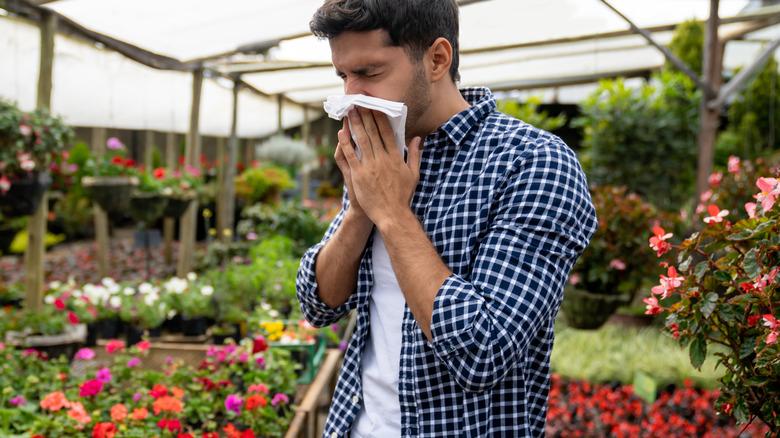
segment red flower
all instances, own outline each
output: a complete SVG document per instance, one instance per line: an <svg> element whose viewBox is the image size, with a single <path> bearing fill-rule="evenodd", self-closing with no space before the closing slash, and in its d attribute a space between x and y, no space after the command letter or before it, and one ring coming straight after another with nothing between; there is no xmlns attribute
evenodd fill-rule
<svg viewBox="0 0 780 438"><path fill-rule="evenodd" d="M268 343L265 341L264 337L260 336L258 336L258 337L254 339L253 344L252 354L255 354L259 352L263 352L267 350L269 347Z"/></svg>
<svg viewBox="0 0 780 438"><path fill-rule="evenodd" d="M136 164L135 160L129 158L125 160L123 164L126 167L132 167L136 166Z"/></svg>
<svg viewBox="0 0 780 438"><path fill-rule="evenodd" d="M97 395L102 389L103 383L97 379L93 379L83 383L83 384L79 386L80 391L78 396L84 397Z"/></svg>
<svg viewBox="0 0 780 438"><path fill-rule="evenodd" d="M134 345L142 352L144 352L150 348L150 342L146 340L143 340Z"/></svg>
<svg viewBox="0 0 780 438"><path fill-rule="evenodd" d="M68 312L68 317L71 324L78 324L79 322L78 316L76 315L71 311Z"/></svg>
<svg viewBox="0 0 780 438"><path fill-rule="evenodd" d="M229 423L228 425L223 428L223 431L227 432L226 433L227 437L232 438L240 438L240 434L238 430L236 430L236 429L232 423Z"/></svg>
<svg viewBox="0 0 780 438"><path fill-rule="evenodd" d="M204 432L201 438L219 438L219 434L215 432Z"/></svg>
<svg viewBox="0 0 780 438"><path fill-rule="evenodd" d="M167 387L161 384L155 384L149 394L152 397L156 399L166 396L168 396L168 392Z"/></svg>
<svg viewBox="0 0 780 438"><path fill-rule="evenodd" d="M64 302L61 299L57 298L59 299L55 299L54 303L53 303L56 309L60 311L61 311L65 310L66 306Z"/></svg>
<svg viewBox="0 0 780 438"><path fill-rule="evenodd" d="M106 351L110 354L118 350L119 351L123 351L124 349L124 344L123 342L118 340L113 339L108 341L106 345Z"/></svg>
<svg viewBox="0 0 780 438"><path fill-rule="evenodd" d="M125 165L124 164L125 162L123 158L119 156L113 156L111 160L111 164Z"/></svg>
<svg viewBox="0 0 780 438"><path fill-rule="evenodd" d="M240 438L255 438L255 434L254 433L251 429L247 429L240 434Z"/></svg>
<svg viewBox="0 0 780 438"><path fill-rule="evenodd" d="M109 422L100 422L94 425L92 436L94 438L113 438L117 431L117 430L114 424Z"/></svg>
<svg viewBox="0 0 780 438"><path fill-rule="evenodd" d="M195 438L192 434L186 433L181 433L177 435L177 438Z"/></svg>
<svg viewBox="0 0 780 438"><path fill-rule="evenodd" d="M164 168L157 168L153 170L153 177L156 179L165 179L166 175L166 169Z"/></svg>
<svg viewBox="0 0 780 438"><path fill-rule="evenodd" d="M181 422L179 420L167 419L162 419L157 423L159 428L174 432L182 430Z"/></svg>

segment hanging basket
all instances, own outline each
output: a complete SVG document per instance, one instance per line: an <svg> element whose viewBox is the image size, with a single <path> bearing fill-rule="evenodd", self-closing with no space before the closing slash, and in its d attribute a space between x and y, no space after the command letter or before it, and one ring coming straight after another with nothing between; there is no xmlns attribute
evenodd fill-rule
<svg viewBox="0 0 780 438"><path fill-rule="evenodd" d="M138 179L135 177L115 176L99 176L95 177L83 177L81 181L90 197L107 213L120 213L125 212L129 209L131 195L133 190L138 184Z"/></svg>
<svg viewBox="0 0 780 438"><path fill-rule="evenodd" d="M11 218L30 215L34 214L40 204L43 194L47 191L51 184L51 177L48 172L34 171L31 176L23 178L13 181L9 191L4 195L0 195L0 213L7 218Z"/></svg>
<svg viewBox="0 0 780 438"><path fill-rule="evenodd" d="M168 198L155 192L151 193L135 191L132 195L130 201L130 213L133 218L147 226L162 216L163 212L168 204Z"/></svg>
<svg viewBox="0 0 780 438"><path fill-rule="evenodd" d="M194 192L192 196L173 196L167 197L168 203L163 212L163 216L167 218L171 218L176 219L180 218L185 212L195 198Z"/></svg>
<svg viewBox="0 0 780 438"><path fill-rule="evenodd" d="M630 297L626 294L604 294L594 293L574 288L566 288L563 301L561 306L565 319L567 325L573 328L582 329L597 329L602 326L619 307L626 304L630 301Z"/></svg>

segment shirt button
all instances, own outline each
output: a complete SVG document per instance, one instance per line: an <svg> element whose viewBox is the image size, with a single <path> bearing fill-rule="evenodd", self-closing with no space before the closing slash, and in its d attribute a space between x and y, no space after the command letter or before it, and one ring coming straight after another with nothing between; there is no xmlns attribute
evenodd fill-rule
<svg viewBox="0 0 780 438"><path fill-rule="evenodd" d="M338 437L338 433L334 431L333 433L332 431L331 438L336 438Z"/></svg>
<svg viewBox="0 0 780 438"><path fill-rule="evenodd" d="M360 400L359 396L355 395L352 399L353 403L358 404Z"/></svg>

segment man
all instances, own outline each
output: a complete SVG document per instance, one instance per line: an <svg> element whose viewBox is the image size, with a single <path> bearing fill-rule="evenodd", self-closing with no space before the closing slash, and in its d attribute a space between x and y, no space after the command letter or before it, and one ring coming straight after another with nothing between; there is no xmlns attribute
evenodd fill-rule
<svg viewBox="0 0 780 438"><path fill-rule="evenodd" d="M385 114L358 108L347 115L363 156L358 160L347 119L339 133L335 158L346 182L343 206L320 243L309 249L302 259L296 282L302 313L315 326L331 325L355 308L358 321L348 347L325 429L325 437L454 436L477 437L536 437L544 435L554 323L569 272L598 226L584 176L575 155L559 138L497 112L494 98L486 88L458 89L458 12L455 0L326 0L311 22L313 34L329 39L334 67L343 80L345 94L361 94L405 103L408 107L406 130L408 158L398 150Z"/></svg>

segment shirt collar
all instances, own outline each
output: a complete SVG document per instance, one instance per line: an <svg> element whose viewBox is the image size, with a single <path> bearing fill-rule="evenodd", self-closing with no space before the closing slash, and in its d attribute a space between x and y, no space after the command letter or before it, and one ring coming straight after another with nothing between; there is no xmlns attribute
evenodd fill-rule
<svg viewBox="0 0 780 438"><path fill-rule="evenodd" d="M483 118L497 107L496 100L488 88L482 87L466 87L460 89L461 95L472 106L455 115L439 128L438 132L442 132L448 136L454 144L459 145L469 131Z"/></svg>

